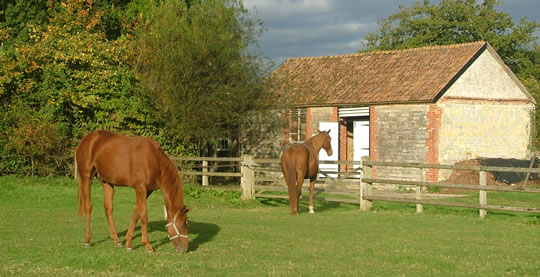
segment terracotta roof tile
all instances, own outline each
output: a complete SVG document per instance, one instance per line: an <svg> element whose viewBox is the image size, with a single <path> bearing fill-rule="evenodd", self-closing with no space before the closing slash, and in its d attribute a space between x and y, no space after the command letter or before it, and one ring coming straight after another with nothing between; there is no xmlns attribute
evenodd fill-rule
<svg viewBox="0 0 540 277"><path fill-rule="evenodd" d="M487 43L483 41L442 46L434 46L401 50L366 52L347 55L317 57L289 58L273 73L274 80L282 83L280 92L281 101L289 105L302 106L312 106L335 105L339 106L393 103L428 102L434 102L439 95L470 62L486 47Z"/></svg>

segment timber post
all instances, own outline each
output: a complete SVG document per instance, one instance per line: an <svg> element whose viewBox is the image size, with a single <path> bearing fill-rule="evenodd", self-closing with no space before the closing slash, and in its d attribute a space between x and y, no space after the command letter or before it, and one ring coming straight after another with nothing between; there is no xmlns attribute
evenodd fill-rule
<svg viewBox="0 0 540 277"><path fill-rule="evenodd" d="M479 209L479 214L481 219L485 218L487 211L485 208L487 205L487 191L485 190L480 190L479 193L479 202L481 209ZM487 186L486 173L486 171L479 171L479 182L481 187L483 186Z"/></svg>
<svg viewBox="0 0 540 277"><path fill-rule="evenodd" d="M241 174L242 200L250 200L255 199L255 173L253 168L255 164L253 156L249 155L245 155L242 157L241 170Z"/></svg>
<svg viewBox="0 0 540 277"><path fill-rule="evenodd" d="M363 162L366 161L370 161L370 157L362 157L363 176L362 176L360 184L360 207L361 211L369 211L372 205L372 201L370 200L365 199L365 197L369 195L371 192L371 188L372 184L364 182L363 178L372 178L372 173L373 169L371 165L367 165Z"/></svg>
<svg viewBox="0 0 540 277"><path fill-rule="evenodd" d="M208 186L209 184L209 179L208 175L202 175L202 186ZM202 171L203 173L207 173L208 171L208 161L204 160L202 162Z"/></svg>
<svg viewBox="0 0 540 277"><path fill-rule="evenodd" d="M423 186L419 185L417 185L416 188L416 199L417 201L421 201L422 200ZM424 182L424 168L420 168L422 167L418 168L418 181L420 182ZM424 209L424 208L423 204L419 203L417 203L416 206L416 211L418 214L423 213Z"/></svg>

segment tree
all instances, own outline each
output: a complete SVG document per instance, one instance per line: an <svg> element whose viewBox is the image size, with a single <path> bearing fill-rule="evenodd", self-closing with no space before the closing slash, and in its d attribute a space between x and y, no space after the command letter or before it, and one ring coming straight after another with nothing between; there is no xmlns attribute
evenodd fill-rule
<svg viewBox="0 0 540 277"><path fill-rule="evenodd" d="M2 115L0 119L0 149L3 153L34 156L45 165L49 163L52 155L71 155L71 151L81 137L90 130L99 129L115 130L126 133L152 135L156 133L153 121L147 109L146 97L140 91L134 72L128 62L132 54L132 40L129 34L122 35L113 40L108 39L104 22L104 7L94 4L92 0L67 0L60 3L49 1L48 12L51 16L46 26L37 24L28 24L28 42L3 45L0 54L0 108Z"/></svg>
<svg viewBox="0 0 540 277"><path fill-rule="evenodd" d="M379 49L377 50L410 48L431 45L441 45L486 40L496 49L500 56L504 58L511 57L517 50L527 48L536 40L534 33L540 25L534 21L528 21L524 18L515 26L509 14L494 9L502 2L498 0L485 0L478 4L476 0L442 0L439 5L434 5L427 0L422 3L417 2L414 6L407 8L401 5L399 12L379 21L380 28L377 32L366 35L368 49Z"/></svg>
<svg viewBox="0 0 540 277"><path fill-rule="evenodd" d="M240 0L215 0L197 1L163 0L151 12L148 23L138 33L139 57L137 61L138 72L145 86L145 91L154 104L156 117L163 121L170 136L195 146L201 151L208 152L209 147L219 138L236 138L241 118L253 107L255 102L264 91L264 77L268 74L263 68L264 61L261 56L249 52L248 46L254 44L261 31L261 23L254 21L249 17Z"/></svg>
<svg viewBox="0 0 540 277"><path fill-rule="evenodd" d="M29 34L30 34L31 26L46 26L47 23L53 9L49 9L48 0L7 0L3 1L0 1L0 30L5 31L5 36L3 39L0 35L0 41L2 42L2 46L12 46L10 45L29 43L30 39Z"/></svg>
<svg viewBox="0 0 540 277"><path fill-rule="evenodd" d="M537 101L536 114L536 144L540 147L540 87L539 83L540 73L540 49L537 43L537 37L533 34L540 26L537 22L522 18L519 24L515 25L510 15L504 12L500 12L495 9L503 1L495 0L485 0L478 4L476 0L443 0L437 5L431 4L429 0L425 0L421 3L417 2L413 7L400 6L399 12L379 21L379 30L366 36L368 50L380 50L401 49L433 45L440 45L462 43L483 40L488 41L527 88Z"/></svg>

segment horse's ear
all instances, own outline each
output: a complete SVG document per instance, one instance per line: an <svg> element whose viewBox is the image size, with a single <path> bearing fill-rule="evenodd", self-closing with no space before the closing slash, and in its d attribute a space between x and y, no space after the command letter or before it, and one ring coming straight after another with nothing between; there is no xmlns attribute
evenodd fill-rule
<svg viewBox="0 0 540 277"><path fill-rule="evenodd" d="M318 128L316 129L317 133L321 133L321 132Z"/></svg>
<svg viewBox="0 0 540 277"><path fill-rule="evenodd" d="M189 211L193 210L193 207L188 209L189 208L186 208L185 204L182 209L181 215L184 215L188 213Z"/></svg>
<svg viewBox="0 0 540 277"><path fill-rule="evenodd" d="M331 130L332 129L327 130L329 131L325 131L329 134Z"/></svg>

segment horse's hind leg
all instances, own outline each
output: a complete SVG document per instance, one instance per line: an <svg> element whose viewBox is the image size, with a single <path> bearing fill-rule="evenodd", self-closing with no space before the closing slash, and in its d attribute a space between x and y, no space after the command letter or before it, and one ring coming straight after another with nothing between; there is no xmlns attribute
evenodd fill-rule
<svg viewBox="0 0 540 277"><path fill-rule="evenodd" d="M296 189L296 200L295 213L298 214L300 209L299 207L300 199L301 199L303 182L304 182L303 174L298 174L297 172Z"/></svg>
<svg viewBox="0 0 540 277"><path fill-rule="evenodd" d="M113 205L114 187L108 184L103 181L101 181L104 191L104 206L107 219L109 227L111 237L113 240L116 246L121 247L122 245L118 237L117 232L114 225L112 213L113 213Z"/></svg>
<svg viewBox="0 0 540 277"><path fill-rule="evenodd" d="M84 247L87 248L91 246L91 224L90 226L91 221L92 205L90 200L91 188L91 183L93 176L92 170L88 170L84 171L79 167L78 175L79 189L78 193L79 203L79 214L84 213L86 216L86 230Z"/></svg>
<svg viewBox="0 0 540 277"><path fill-rule="evenodd" d="M296 185L295 183L291 184L288 184L288 191L289 201L291 212L290 210L291 215L299 214L298 213L297 203L298 201Z"/></svg>
<svg viewBox="0 0 540 277"><path fill-rule="evenodd" d="M314 214L314 206L313 202L314 194L314 187L316 179L312 179L311 181L310 179L309 197L309 212L310 214Z"/></svg>

